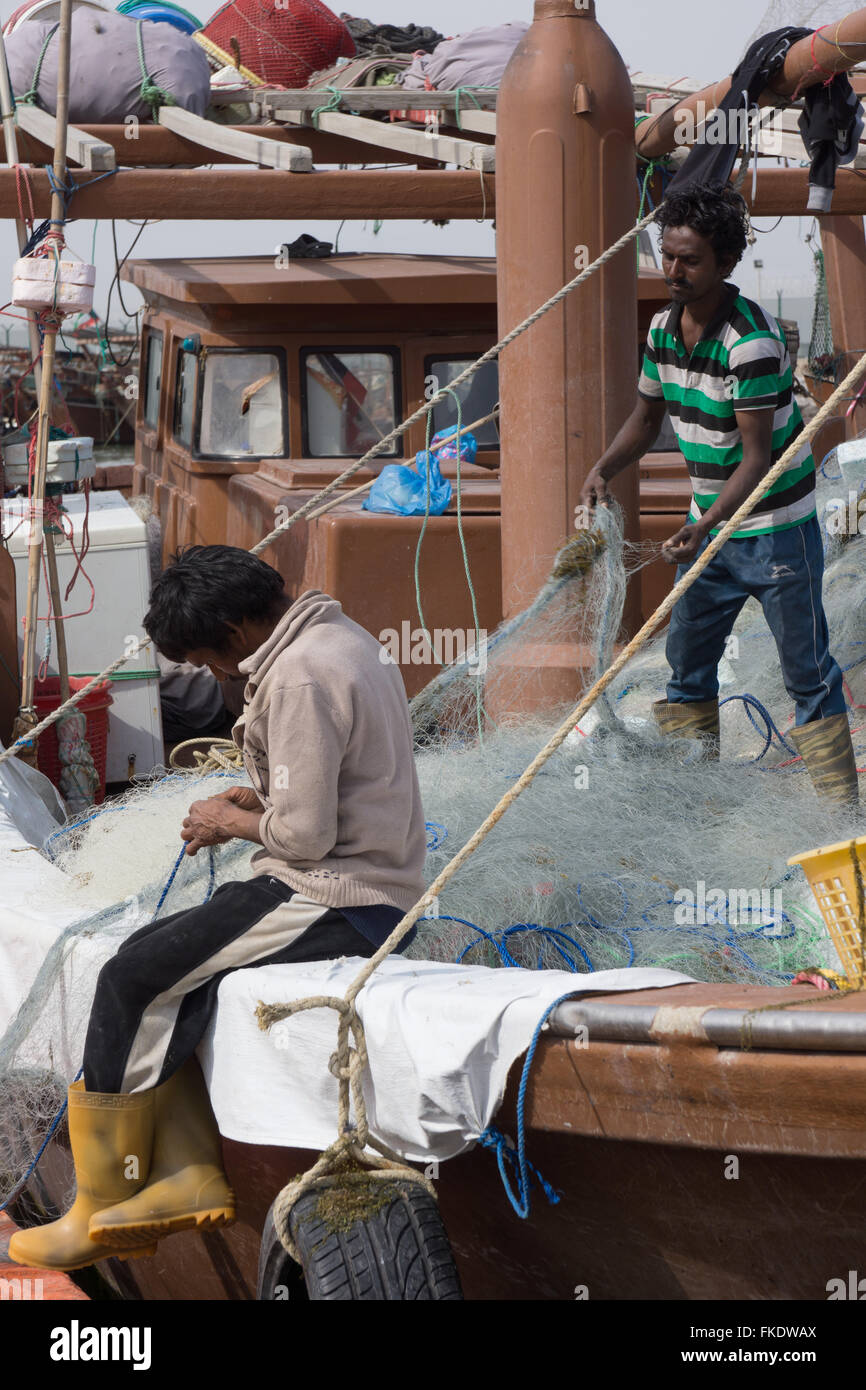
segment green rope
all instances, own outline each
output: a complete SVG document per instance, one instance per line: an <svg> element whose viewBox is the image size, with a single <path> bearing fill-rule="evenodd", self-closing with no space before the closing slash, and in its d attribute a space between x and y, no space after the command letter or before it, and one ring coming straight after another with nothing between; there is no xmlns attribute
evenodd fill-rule
<svg viewBox="0 0 866 1390"><path fill-rule="evenodd" d="M49 31L44 40L38 55L30 87L24 94L17 99L20 104L35 104L38 96L38 88L44 59L51 40L59 28L59 22Z"/></svg>
<svg viewBox="0 0 866 1390"><path fill-rule="evenodd" d="M340 105L344 92L336 87L330 86L325 89L331 93L328 102L314 109L311 114L312 123L315 129L319 130L319 117L321 113L337 109Z"/></svg>
<svg viewBox="0 0 866 1390"><path fill-rule="evenodd" d="M419 570L421 550L430 515L431 495L431 476L429 446L431 437L432 411L428 411L426 419L425 451L426 475L426 507L423 521L416 546L414 561L414 578L416 606L422 631L427 635L428 642L435 657L435 649L429 635L423 613L421 601Z"/></svg>
<svg viewBox="0 0 866 1390"><path fill-rule="evenodd" d="M455 402L457 414L456 439L457 458L456 462L457 480L457 530L463 559L464 569L470 596L475 633L475 653L477 661L480 651L481 639L476 596L472 580L462 521L462 484L460 451L462 428L462 406L458 394L449 387L444 387L442 393L451 395ZM425 441L427 488L425 513L415 552L414 575L416 606L421 627L435 656L435 649L425 622L421 600L419 566L422 545L430 514L431 495L430 454L432 415L432 411L427 413ZM479 742L483 747L483 718L484 712L480 669L476 677L476 716Z"/></svg>
<svg viewBox="0 0 866 1390"><path fill-rule="evenodd" d="M143 21L139 20L137 24L137 36L138 54L142 76L142 80L139 92L140 99L151 107L152 118L156 122L160 106L172 106L177 104L175 98L155 83L148 72L145 59L143 39Z"/></svg>
<svg viewBox="0 0 866 1390"><path fill-rule="evenodd" d="M457 529L464 565L464 569L470 596L475 633L475 653L477 666L480 650L481 638L475 590L472 581L462 521L461 437L462 429L462 407L458 394L449 387L445 390L455 401L457 413L456 442L457 500ZM483 747L483 708L481 671L478 667L476 674L476 714L479 743Z"/></svg>
<svg viewBox="0 0 866 1390"><path fill-rule="evenodd" d="M455 90L456 101L455 102L455 123L458 129L462 131L462 127L460 115L460 104L462 96L467 95L473 103L476 109L481 110L481 106L472 88L458 86ZM497 90L496 88L490 87L478 88L478 90Z"/></svg>

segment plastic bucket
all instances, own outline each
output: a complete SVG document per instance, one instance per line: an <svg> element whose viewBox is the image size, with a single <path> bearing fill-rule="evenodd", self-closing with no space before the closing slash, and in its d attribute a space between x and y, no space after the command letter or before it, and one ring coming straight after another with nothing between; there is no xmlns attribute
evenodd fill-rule
<svg viewBox="0 0 866 1390"><path fill-rule="evenodd" d="M816 849L788 860L789 865L800 865L810 885L845 972L851 984L860 985L866 982L866 862L866 836Z"/></svg>
<svg viewBox="0 0 866 1390"><path fill-rule="evenodd" d="M102 682L76 706L85 714L87 736L99 781L95 800L96 804L102 803L105 795L109 708L112 703L109 682ZM37 739L37 766L59 790L61 769L56 724L52 726ZM34 694L34 704L40 721L60 705L60 684L58 676L52 676L37 684ZM70 690L73 694L89 683L90 677L69 677Z"/></svg>

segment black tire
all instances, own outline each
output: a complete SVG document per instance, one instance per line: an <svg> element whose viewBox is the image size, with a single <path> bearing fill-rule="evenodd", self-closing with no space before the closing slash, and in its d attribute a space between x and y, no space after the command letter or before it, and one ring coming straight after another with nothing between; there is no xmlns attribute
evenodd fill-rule
<svg viewBox="0 0 866 1390"><path fill-rule="evenodd" d="M454 1258L435 1199L419 1185L375 1182L376 1202L386 1199L378 1208L353 1220L342 1217L336 1224L320 1206L323 1190L310 1192L295 1205L291 1220L291 1233L302 1260L304 1288L309 1301L455 1301L463 1298ZM298 1268L281 1247L270 1212L263 1235L259 1269L259 1299L290 1298L292 1271L297 1279ZM347 1187L338 1191L350 1194L358 1190Z"/></svg>

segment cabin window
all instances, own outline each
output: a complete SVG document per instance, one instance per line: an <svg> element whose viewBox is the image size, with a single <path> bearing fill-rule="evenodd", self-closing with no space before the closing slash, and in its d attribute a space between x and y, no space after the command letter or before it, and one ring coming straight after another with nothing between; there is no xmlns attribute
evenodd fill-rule
<svg viewBox="0 0 866 1390"><path fill-rule="evenodd" d="M192 444L196 397L196 379L197 359L194 353L181 351L178 357L177 381L175 399L174 432L175 438L181 443L191 448Z"/></svg>
<svg viewBox="0 0 866 1390"><path fill-rule="evenodd" d="M395 401L399 393L397 374L397 355L395 351L341 350L308 349L302 353L303 411L303 447L305 457L359 457L396 426ZM395 455L399 450L394 442L382 455Z"/></svg>
<svg viewBox="0 0 866 1390"><path fill-rule="evenodd" d="M150 331L147 336L143 420L145 424L153 428L158 428L161 391L161 385L163 354L163 336L161 332Z"/></svg>
<svg viewBox="0 0 866 1390"><path fill-rule="evenodd" d="M455 389L461 405L463 427L491 413L499 398L498 365L494 360L484 364L474 376ZM447 387L475 358L427 357L425 361L426 386L432 394ZM457 408L453 396L448 396L432 410L434 432L455 428L457 423ZM491 421L472 430L480 450L499 449L499 439L495 424Z"/></svg>
<svg viewBox="0 0 866 1390"><path fill-rule="evenodd" d="M275 352L252 352L227 349L208 349L200 356L201 380L200 394L201 398L198 453L207 457L284 457L286 450L286 419L283 354Z"/></svg>

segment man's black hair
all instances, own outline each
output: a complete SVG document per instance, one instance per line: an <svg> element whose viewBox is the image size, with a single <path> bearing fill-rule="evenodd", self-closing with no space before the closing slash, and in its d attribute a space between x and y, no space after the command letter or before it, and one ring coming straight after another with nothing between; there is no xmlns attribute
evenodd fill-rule
<svg viewBox="0 0 866 1390"><path fill-rule="evenodd" d="M718 262L732 257L735 265L742 258L747 246L747 209L744 199L728 185L691 183L680 192L671 193L661 204L654 222L661 236L668 228L687 226L710 241Z"/></svg>
<svg viewBox="0 0 866 1390"><path fill-rule="evenodd" d="M143 621L144 628L160 652L171 661L184 661L188 652L203 648L218 652L226 650L230 636L229 624L240 624L245 620L264 621L278 614L285 583L277 571L243 549L222 545L195 545L179 551L154 585L150 597L150 605Z"/></svg>

